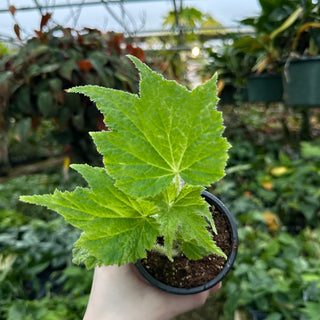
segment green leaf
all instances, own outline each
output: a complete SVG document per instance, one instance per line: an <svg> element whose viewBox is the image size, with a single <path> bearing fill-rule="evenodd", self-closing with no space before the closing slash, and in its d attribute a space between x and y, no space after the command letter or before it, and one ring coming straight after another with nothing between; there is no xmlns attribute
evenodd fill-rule
<svg viewBox="0 0 320 320"><path fill-rule="evenodd" d="M51 63L53 64L44 65L41 69L41 73L51 73L59 69L60 67L60 63Z"/></svg>
<svg viewBox="0 0 320 320"><path fill-rule="evenodd" d="M21 196L22 201L45 206L52 210L56 211L74 226L84 231L75 245L76 247L80 246L84 251L81 252L85 262L91 266L97 261L104 264L109 265L116 264L120 265L135 261L146 256L145 250L150 250L154 245L159 234L159 227L153 216L158 210L156 206L149 201L136 199L129 197L114 187L114 181L108 175L104 168L92 167L85 165L73 165L72 167L80 173L87 181L91 188L77 188L72 192L61 192L57 190L51 195ZM92 263L92 256L97 260Z"/></svg>
<svg viewBox="0 0 320 320"><path fill-rule="evenodd" d="M274 40L278 35L279 34L290 27L299 17L303 11L303 9L302 7L298 7L281 25L281 26L274 30L270 35L270 39Z"/></svg>
<svg viewBox="0 0 320 320"><path fill-rule="evenodd" d="M320 146L318 145L314 145L308 142L301 142L301 153L303 158L308 159L319 159L320 157Z"/></svg>
<svg viewBox="0 0 320 320"><path fill-rule="evenodd" d="M40 93L37 99L37 105L39 109L45 118L48 118L54 115L56 110L55 109L54 103L52 95L49 91L45 91Z"/></svg>
<svg viewBox="0 0 320 320"><path fill-rule="evenodd" d="M281 320L282 318L282 317L281 313L275 312L271 312L273 313L268 314L266 318L264 319L267 320Z"/></svg>
<svg viewBox="0 0 320 320"><path fill-rule="evenodd" d="M193 240L188 240L190 241L184 241L182 244L182 250L185 255L189 259L193 260L197 260L203 258L203 257L208 255L212 253L206 248L202 247L198 245L197 241Z"/></svg>
<svg viewBox="0 0 320 320"><path fill-rule="evenodd" d="M320 310L320 306L319 302L313 302L309 301L311 302L305 302L305 307L301 309L302 312L310 318L308 319L317 319L319 316Z"/></svg>
<svg viewBox="0 0 320 320"><path fill-rule="evenodd" d="M77 67L77 65L75 61L71 59L61 64L61 65L59 69L59 73L61 77L70 81L72 81L72 73Z"/></svg>
<svg viewBox="0 0 320 320"><path fill-rule="evenodd" d="M33 107L31 104L31 91L30 86L29 86L25 85L27 86L22 86L19 90L17 96L19 98L15 99L15 103L17 108L16 112L21 112L24 114L31 114L33 111Z"/></svg>
<svg viewBox="0 0 320 320"><path fill-rule="evenodd" d="M89 254L88 250L82 248L78 246L73 248L73 257L72 262L79 265L79 264L84 263L87 269L90 269L95 267L96 266L102 266L103 264L104 263L100 260Z"/></svg>
<svg viewBox="0 0 320 320"><path fill-rule="evenodd" d="M197 186L209 185L223 177L227 158L227 151L230 146L225 138L221 137L224 130L221 113L215 110L217 101L216 92L216 76L204 84L191 91L173 81L166 80L160 75L154 72L136 58L131 57L140 72L140 96L120 91L93 86L75 87L68 91L82 93L90 97L105 116L106 125L113 131L95 132L91 134L99 151L104 157L104 164L109 173L116 181L116 186L130 195L139 197L156 195L165 190L173 180L181 177L186 183Z"/></svg>
<svg viewBox="0 0 320 320"><path fill-rule="evenodd" d="M125 264L146 257L146 251L156 247L157 237L164 236L164 245L163 250L171 260L176 248L190 259L198 259L205 255L214 254L226 257L213 241L210 229L216 232L209 206L201 196L204 186L223 177L229 143L221 136L224 130L221 113L216 110L216 77L191 91L173 81L169 81L151 70L138 59L131 57L140 71L140 95L94 86L77 87L70 90L88 95L97 105L104 115L106 124L112 131L93 132L92 136L100 152L104 157L105 168L91 167L87 165L72 165L89 183L89 188L77 188L72 192L61 192L57 190L53 194L20 197L23 201L45 206L58 212L70 223L83 231L74 248L74 263L84 262L88 268L97 265ZM44 82L38 102L39 107L48 113L48 84ZM73 110L78 116L76 125L81 126L83 111ZM59 83L49 83L51 89L58 87Z"/></svg>
<svg viewBox="0 0 320 320"><path fill-rule="evenodd" d="M108 60L108 56L107 55L100 52L93 52L93 53L89 55L89 60L92 64L93 68L98 74L101 80L101 83L105 86L110 86L111 82L112 83L110 75L108 75L105 71L104 65L106 64Z"/></svg>
<svg viewBox="0 0 320 320"><path fill-rule="evenodd" d="M27 73L28 81L32 80L30 79L34 77L35 77L41 74L41 68L40 66L35 64L31 64L27 69L26 75Z"/></svg>
<svg viewBox="0 0 320 320"><path fill-rule="evenodd" d="M172 250L175 239L183 243L182 251L184 252L189 259L198 259L206 255L213 253L222 256L226 257L224 253L218 248L212 238L212 236L206 228L209 227L208 220L209 220L214 229L213 221L209 210L208 205L201 195L202 187L187 186L186 184L174 202L161 201L160 197L156 199L160 209L158 220L161 225L160 230L161 233L164 237L168 258L172 260Z"/></svg>

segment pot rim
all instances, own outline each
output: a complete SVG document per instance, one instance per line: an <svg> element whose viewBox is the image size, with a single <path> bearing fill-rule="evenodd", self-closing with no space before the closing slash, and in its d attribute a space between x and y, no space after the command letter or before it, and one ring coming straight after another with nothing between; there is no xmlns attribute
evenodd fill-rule
<svg viewBox="0 0 320 320"><path fill-rule="evenodd" d="M232 232L232 251L225 264L223 268L217 276L213 279L203 285L191 288L179 288L170 286L163 283L158 280L151 275L147 271L143 266L140 259L136 262L136 266L142 276L147 280L154 286L168 293L183 295L195 294L207 290L211 288L220 282L227 274L231 269L235 260L237 255L238 243L238 236L236 224L231 214L223 202L216 197L208 191L203 191L201 195L209 204L214 206L220 213L224 213L228 220L230 224Z"/></svg>
<svg viewBox="0 0 320 320"><path fill-rule="evenodd" d="M320 56L319 54L317 55L302 55L296 58L291 59L289 63L289 65L292 63L309 62L310 61L318 61L320 60Z"/></svg>
<svg viewBox="0 0 320 320"><path fill-rule="evenodd" d="M262 72L264 73L256 74L250 74L248 78L248 80L257 80L268 79L277 80L282 78L282 76L281 72L274 73Z"/></svg>

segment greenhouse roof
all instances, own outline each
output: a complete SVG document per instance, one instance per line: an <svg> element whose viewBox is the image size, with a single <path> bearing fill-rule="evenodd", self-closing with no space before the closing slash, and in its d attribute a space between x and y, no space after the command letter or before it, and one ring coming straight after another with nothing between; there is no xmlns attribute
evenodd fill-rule
<svg viewBox="0 0 320 320"><path fill-rule="evenodd" d="M162 22L164 17L169 11L173 9L173 0L75 0L21 0L19 1L10 0L0 3L0 40L11 40L16 38L14 31L14 25L17 24L20 26L23 38L34 34L34 30L39 29L41 18L41 13L52 12L52 20L66 27L72 27L79 29L86 27L92 28L96 28L102 31L113 31L136 35L157 34L163 30ZM238 0L221 1L217 0L184 0L182 5L196 8L204 13L208 13L218 21L226 28L237 28L239 25L238 21L243 18L256 14L259 9L258 0L249 0L241 3L240 6ZM14 16L10 13L9 8L10 4L15 10ZM180 1L176 0L177 5L180 5Z"/></svg>

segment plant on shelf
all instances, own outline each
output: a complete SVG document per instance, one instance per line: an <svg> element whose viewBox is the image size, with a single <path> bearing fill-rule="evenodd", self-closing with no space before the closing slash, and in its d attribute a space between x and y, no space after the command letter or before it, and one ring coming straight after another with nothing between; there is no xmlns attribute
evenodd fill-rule
<svg viewBox="0 0 320 320"><path fill-rule="evenodd" d="M224 174L228 150L230 146L226 139L221 136L224 130L222 115L216 109L216 76L191 92L174 81L169 81L150 69L138 59L132 56L130 58L140 71L140 91L138 95L96 86L73 87L69 92L85 94L93 100L105 117L105 123L111 131L92 132L91 135L104 160L104 168L78 164L71 167L82 175L88 183L90 188L77 188L72 192L61 192L57 190L52 194L20 197L22 201L45 206L60 213L70 223L84 232L74 246L74 259L76 263L84 262L87 267L116 264L121 265L139 260L147 257L147 251L154 251L166 256L169 263L182 254L193 261L212 254L222 257L225 264L227 256L212 238L217 229L213 220L208 204L201 196L205 186L220 179Z"/></svg>
<svg viewBox="0 0 320 320"><path fill-rule="evenodd" d="M282 0L271 2L267 0L259 0L261 8L261 13L255 17L245 19L241 21L242 24L253 28L254 36L248 35L244 36L235 42L234 46L246 53L250 53L256 55L256 63L253 68L252 72L263 73L261 72L276 73L282 70L282 66L286 58L290 55L293 36L295 33L296 26L303 12L303 10L300 1Z"/></svg>
<svg viewBox="0 0 320 320"><path fill-rule="evenodd" d="M250 74L255 61L255 56L249 53L245 53L237 48L232 44L224 44L220 49L209 51L209 62L205 67L203 71L205 75L209 74L211 75L217 72L219 79L218 86L219 90L220 104L234 103L236 101L246 101L246 79ZM238 37L234 37L233 42L237 41Z"/></svg>
<svg viewBox="0 0 320 320"><path fill-rule="evenodd" d="M195 8L191 7L182 7L182 2L180 8L176 8L168 13L164 18L162 25L165 27L170 27L170 29L175 31L178 35L178 44L182 45L186 43L201 42L201 37L197 33L197 29L208 29L206 30L202 30L203 34L207 34L213 36L219 34L225 34L226 30L219 21L215 20L210 14L202 12Z"/></svg>
<svg viewBox="0 0 320 320"><path fill-rule="evenodd" d="M18 130L24 126L27 118L31 120L28 130L36 130L42 121L51 120L56 126L51 135L62 145L66 146L74 158L95 164L97 157L92 141L87 135L88 131L105 128L102 119L102 115L90 101L85 101L78 96L67 95L64 90L73 86L92 84L101 85L131 92L136 92L138 81L136 71L124 56L129 53L144 59L144 53L141 49L125 43L124 36L113 32L103 33L98 30L92 29L77 30L57 26L51 29L47 28L48 16L43 15L40 28L36 32L35 36L29 39L14 53L5 55L0 60L0 136L2 131L6 133L9 129L13 119Z"/></svg>
<svg viewBox="0 0 320 320"><path fill-rule="evenodd" d="M286 61L283 80L284 84L286 103L291 106L298 107L320 107L320 94L317 85L320 80L319 72L320 70L320 20L319 16L320 10L319 5L307 0L300 18L297 22L295 27L295 31L290 42L291 44L291 51L290 55ZM305 110L303 114L305 128L301 129L305 139L310 139L310 132L308 115Z"/></svg>
<svg viewBox="0 0 320 320"><path fill-rule="evenodd" d="M6 54L8 54L9 50L8 49L4 44L0 42L0 57Z"/></svg>
<svg viewBox="0 0 320 320"><path fill-rule="evenodd" d="M192 7L184 7L182 0L177 7L175 1L173 1L174 10L169 11L163 18L163 27L168 29L169 33L160 37L153 37L153 39L148 39L149 42L153 41L153 45L163 48L154 52L148 52L148 56L149 64L154 70L158 70L167 77L175 80L184 85L189 86L190 82L186 73L191 55L191 48L195 46L199 47L203 47L203 43L214 36L226 34L226 31L222 24L213 18L210 14L202 12ZM169 45L170 50L167 49Z"/></svg>
<svg viewBox="0 0 320 320"><path fill-rule="evenodd" d="M45 173L15 177L5 182L1 182L0 203L0 276L1 280L0 291L0 319L29 319L74 320L76 315L81 315L87 303L92 281L92 272L80 267L72 266L72 244L79 236L81 232L65 222L62 217L54 214L45 208L32 206L18 200L20 194L51 193L57 187L61 190L72 190L77 185L85 185L83 179L75 172L71 172L67 181L60 169L54 173L51 169L49 173Z"/></svg>
<svg viewBox="0 0 320 320"><path fill-rule="evenodd" d="M296 56L303 56L301 55L310 56L314 56L319 54L320 48L320 30L319 32L320 24L320 16L319 18L320 9L319 4L312 3L311 1L307 1L304 6L304 10L296 24L295 31L293 39L291 48L291 52Z"/></svg>
<svg viewBox="0 0 320 320"><path fill-rule="evenodd" d="M245 53L255 55L256 61L252 69L252 73L248 80L248 97L250 102L264 102L266 103L283 101L282 71L285 63L291 53L291 47L296 28L300 21L304 11L300 1L283 0L279 0L271 2L266 0L260 0L261 12L258 16L240 21L245 25L253 28L254 35L245 35L235 42L234 46Z"/></svg>
<svg viewBox="0 0 320 320"><path fill-rule="evenodd" d="M240 245L239 250L239 257L236 262L234 271L224 287L225 295L223 319L231 319L234 315L235 310L241 310L247 314L251 313L262 316L253 319L279 319L317 319L319 315L320 271L319 255L320 253L319 228L313 229L306 228L298 235L292 235L284 231L264 232L250 222L239 230ZM304 314L313 315L313 317L304 316Z"/></svg>

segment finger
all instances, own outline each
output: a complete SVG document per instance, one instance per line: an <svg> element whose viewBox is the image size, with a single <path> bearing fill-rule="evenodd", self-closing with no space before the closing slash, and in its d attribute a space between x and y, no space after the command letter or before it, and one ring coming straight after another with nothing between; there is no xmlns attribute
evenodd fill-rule
<svg viewBox="0 0 320 320"><path fill-rule="evenodd" d="M210 289L209 290L210 293L212 293L218 290L222 287L222 282L219 282L219 283Z"/></svg>

